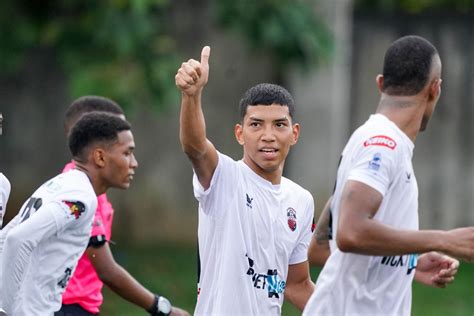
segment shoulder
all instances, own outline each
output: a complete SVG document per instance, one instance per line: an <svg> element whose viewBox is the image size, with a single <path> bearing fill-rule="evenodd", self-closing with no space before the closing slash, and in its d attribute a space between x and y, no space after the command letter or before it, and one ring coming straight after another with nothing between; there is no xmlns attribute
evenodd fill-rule
<svg viewBox="0 0 474 316"><path fill-rule="evenodd" d="M9 181L7 177L2 173L0 173L0 188L5 190L10 191L11 186Z"/></svg>
<svg viewBox="0 0 474 316"><path fill-rule="evenodd" d="M282 177L281 183L283 187L284 190L293 195L297 195L299 198L303 198L307 200L313 200L313 196L308 190L304 188L300 185L293 181L285 177Z"/></svg>
<svg viewBox="0 0 474 316"><path fill-rule="evenodd" d="M239 165L239 161L234 160L234 159L229 156L218 151L217 153L218 155L218 161L214 175L218 175L220 174L223 176L217 176L227 178L234 175L237 171L237 170L241 169Z"/></svg>
<svg viewBox="0 0 474 316"><path fill-rule="evenodd" d="M383 124L380 122L373 122L369 121L354 132L344 150L343 155L349 156L353 159L364 157L369 154L382 153L386 156L395 156L400 152L400 148L404 145L404 141L396 130L389 124Z"/></svg>
<svg viewBox="0 0 474 316"><path fill-rule="evenodd" d="M396 151L403 144L404 140L400 134L401 132L395 124L385 117L381 115L372 115L367 122L360 127L354 134L357 134L361 141L361 145L365 147L369 147L373 146L384 147Z"/></svg>
<svg viewBox="0 0 474 316"><path fill-rule="evenodd" d="M75 168L75 164L74 161L71 161L65 165L62 171L64 173L68 171L73 170Z"/></svg>
<svg viewBox="0 0 474 316"><path fill-rule="evenodd" d="M218 163L221 164L237 164L238 162L229 156L218 151L217 150L218 158Z"/></svg>
<svg viewBox="0 0 474 316"><path fill-rule="evenodd" d="M42 185L39 190L50 196L54 199L61 199L82 201L88 205L97 205L97 197L90 181L86 174L78 170L73 170L58 175Z"/></svg>

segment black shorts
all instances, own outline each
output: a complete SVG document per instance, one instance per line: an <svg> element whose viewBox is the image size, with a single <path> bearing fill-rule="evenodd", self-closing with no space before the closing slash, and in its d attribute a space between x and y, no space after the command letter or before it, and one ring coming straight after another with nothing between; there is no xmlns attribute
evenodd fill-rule
<svg viewBox="0 0 474 316"><path fill-rule="evenodd" d="M91 316L100 315L98 314L94 314L89 312L84 309L78 304L63 304L60 310L54 313L54 316Z"/></svg>

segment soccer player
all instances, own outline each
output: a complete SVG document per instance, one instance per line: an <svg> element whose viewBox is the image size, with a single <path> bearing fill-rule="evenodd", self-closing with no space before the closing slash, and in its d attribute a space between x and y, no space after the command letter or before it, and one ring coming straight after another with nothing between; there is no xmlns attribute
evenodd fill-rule
<svg viewBox="0 0 474 316"><path fill-rule="evenodd" d="M173 315L188 315L188 313L172 306L165 297L154 294L142 285L121 266L115 261L109 245L111 237L114 210L105 193L97 197L97 207L93 222L93 226L87 249L79 260L77 267L62 297L62 308L54 315L59 316L81 316L98 314L103 301L102 288L104 283L114 292L132 303L149 311L151 315L170 314L170 307ZM66 111L64 124L66 136L70 131L79 118L86 113L95 112L105 112L113 114L125 120L124 111L117 103L107 98L96 96L85 96L73 101ZM73 159L62 171L65 172L75 168L75 163Z"/></svg>
<svg viewBox="0 0 474 316"><path fill-rule="evenodd" d="M311 194L297 184L282 176L285 160L290 149L297 141L301 127L293 121L294 101L287 90L275 84L259 84L249 89L240 102L240 123L236 124L234 130L236 139L243 148L243 160L236 161L218 151L206 137L205 122L201 106L201 97L203 89L208 80L210 47L206 46L202 50L200 62L192 59L182 64L175 78L177 87L181 90L182 98L180 121L180 140L184 151L190 160L194 170L193 184L195 196L199 202L199 225L198 230L200 271L198 285L198 295L195 315L259 315L280 314L284 297L302 311L315 286L310 279L307 258L307 250L311 234L314 204Z"/></svg>
<svg viewBox="0 0 474 316"><path fill-rule="evenodd" d="M10 183L4 174L0 172L0 229L1 231L3 220L3 218L5 214L7 202L10 194L11 187ZM0 113L0 137L2 134L2 129L3 117L2 113Z"/></svg>
<svg viewBox="0 0 474 316"><path fill-rule="evenodd" d="M418 230L418 187L412 164L414 142L419 132L425 130L441 93L441 61L436 48L425 39L417 36L405 36L392 43L385 54L383 75L377 75L376 82L381 95L377 110L366 122L353 133L343 151L337 174L337 180L334 193L320 218L318 229L330 225L326 230L315 234L321 246L328 237L331 253L318 278L315 290L302 315L411 315L411 285L413 279L430 286L443 287L452 281L460 262L443 254L470 260L474 260L474 228L460 228L448 231L430 230ZM312 244L317 242L314 238Z"/></svg>
<svg viewBox="0 0 474 316"><path fill-rule="evenodd" d="M61 295L75 269L78 260L88 244L95 211L97 207L97 196L106 192L108 188L113 187L124 189L128 188L133 177L137 162L133 153L135 145L129 122L107 113L90 113L81 118L71 132L69 139L69 147L76 165L75 169L50 179L37 189L23 205L18 214L0 233L0 239L5 238L4 245L0 252L2 259L0 287L0 306L11 316L52 315L61 307Z"/></svg>

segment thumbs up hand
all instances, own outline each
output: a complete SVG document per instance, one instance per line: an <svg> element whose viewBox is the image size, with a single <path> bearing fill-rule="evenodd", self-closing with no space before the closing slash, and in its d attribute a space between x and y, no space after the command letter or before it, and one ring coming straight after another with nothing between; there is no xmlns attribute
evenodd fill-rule
<svg viewBox="0 0 474 316"><path fill-rule="evenodd" d="M183 94L189 96L195 96L201 93L203 88L207 83L209 75L209 67L210 47L206 46L202 48L201 56L201 60L199 61L191 59L183 63L179 69L175 77L176 86L180 89Z"/></svg>

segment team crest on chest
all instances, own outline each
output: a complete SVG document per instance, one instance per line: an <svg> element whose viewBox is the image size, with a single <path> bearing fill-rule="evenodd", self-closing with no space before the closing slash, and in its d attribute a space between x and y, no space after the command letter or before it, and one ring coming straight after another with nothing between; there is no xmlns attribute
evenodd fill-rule
<svg viewBox="0 0 474 316"><path fill-rule="evenodd" d="M291 230L291 231L295 231L297 227L297 223L296 212L293 208L289 207L287 210L287 221L288 225Z"/></svg>

